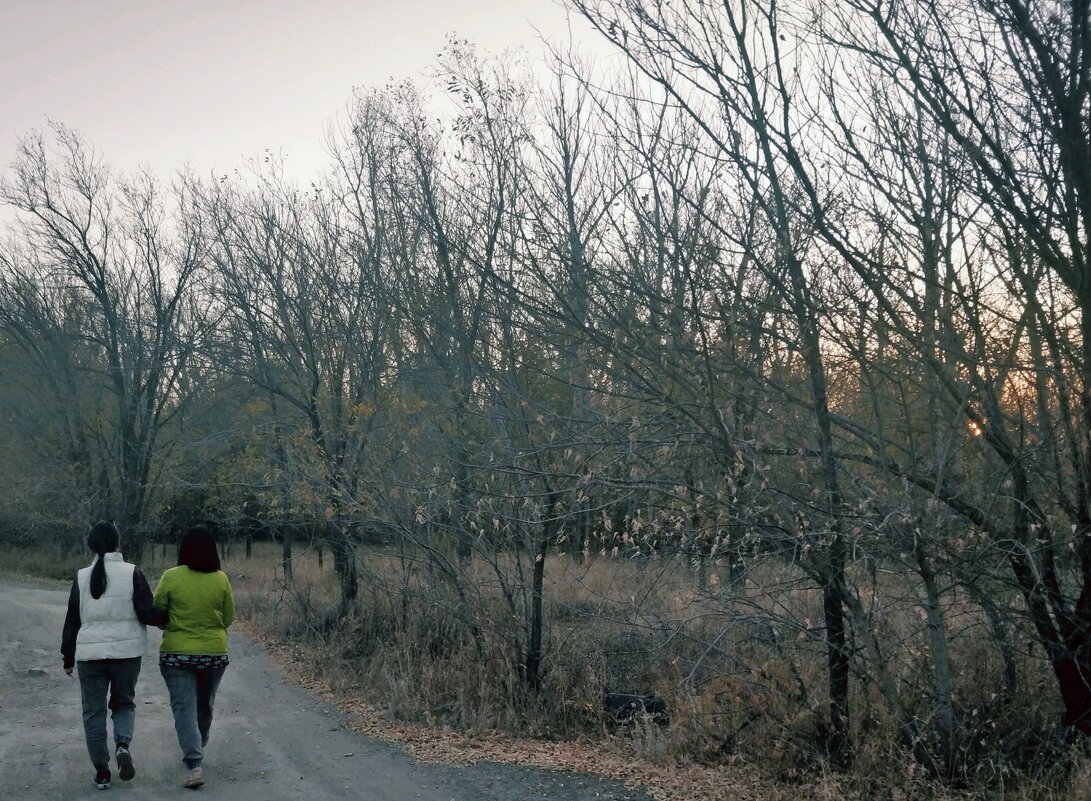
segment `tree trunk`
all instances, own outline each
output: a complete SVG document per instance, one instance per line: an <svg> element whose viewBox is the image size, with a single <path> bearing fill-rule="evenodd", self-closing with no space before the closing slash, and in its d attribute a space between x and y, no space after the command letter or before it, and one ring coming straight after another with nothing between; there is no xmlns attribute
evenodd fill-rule
<svg viewBox="0 0 1091 801"><path fill-rule="evenodd" d="M291 526L285 526L282 531L282 547L281 564L285 584L290 585L293 581L293 534Z"/></svg>
<svg viewBox="0 0 1091 801"><path fill-rule="evenodd" d="M541 539L538 544L532 575L531 602L528 642L524 676L526 687L535 694L541 689L543 652L544 567L550 543L556 538L560 528L560 493L553 488L549 494L549 501L546 519L543 523Z"/></svg>
<svg viewBox="0 0 1091 801"><path fill-rule="evenodd" d="M936 720L939 738L939 754L942 766L949 777L952 765L955 719L952 701L952 680L947 645L945 624L940 603L940 595L936 580L919 535L916 535L915 556L926 594L925 612L933 666L933 691L936 708Z"/></svg>
<svg viewBox="0 0 1091 801"><path fill-rule="evenodd" d="M337 532L331 545L334 558L334 568L339 580L340 594L340 602L338 612L339 618L346 618L355 612L357 607L358 585L358 576L355 545L347 532Z"/></svg>
<svg viewBox="0 0 1091 801"><path fill-rule="evenodd" d="M543 652L542 646L543 616L544 568L551 535L547 533L540 541L532 573L532 583L530 628L525 665L525 684L532 693L540 692L542 679L541 671Z"/></svg>
<svg viewBox="0 0 1091 801"><path fill-rule="evenodd" d="M840 768L847 767L851 759L851 743L848 732L849 722L849 662L846 644L844 581L845 558L843 541L838 536L831 545L826 556L827 572L822 589L824 618L826 627L827 664L828 668L829 706L831 729L827 745L828 754L835 765Z"/></svg>
<svg viewBox="0 0 1091 801"><path fill-rule="evenodd" d="M1064 707L1063 723L1072 734L1091 735L1091 671L1091 660L1089 656L1091 645L1087 637L1083 636L1075 654L1061 659L1054 663L1053 668L1057 678Z"/></svg>

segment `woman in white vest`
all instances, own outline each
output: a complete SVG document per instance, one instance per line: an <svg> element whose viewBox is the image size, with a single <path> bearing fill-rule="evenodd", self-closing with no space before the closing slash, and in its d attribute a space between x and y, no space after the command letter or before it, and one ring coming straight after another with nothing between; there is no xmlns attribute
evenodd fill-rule
<svg viewBox="0 0 1091 801"><path fill-rule="evenodd" d="M91 566L79 570L71 589L61 648L65 673L71 676L75 666L80 680L85 738L90 757L96 771L94 782L99 789L109 788L112 779L106 726L107 708L111 713L119 778L128 781L136 775L130 748L135 724L135 689L147 643L146 626L166 624L166 615L155 608L148 582L137 567L124 561L119 549L119 533L112 522L104 521L93 525L87 537L87 545L97 555Z"/></svg>

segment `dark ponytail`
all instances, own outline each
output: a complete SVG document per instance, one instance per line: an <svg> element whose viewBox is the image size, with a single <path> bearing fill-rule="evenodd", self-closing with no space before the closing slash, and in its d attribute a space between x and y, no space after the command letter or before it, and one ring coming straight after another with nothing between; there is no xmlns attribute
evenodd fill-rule
<svg viewBox="0 0 1091 801"><path fill-rule="evenodd" d="M104 594L107 586L107 576L103 557L105 553L116 551L119 545L119 532L113 523L109 521L101 521L93 525L87 537L87 546L98 555L92 570L90 578L90 593L93 598L98 599Z"/></svg>

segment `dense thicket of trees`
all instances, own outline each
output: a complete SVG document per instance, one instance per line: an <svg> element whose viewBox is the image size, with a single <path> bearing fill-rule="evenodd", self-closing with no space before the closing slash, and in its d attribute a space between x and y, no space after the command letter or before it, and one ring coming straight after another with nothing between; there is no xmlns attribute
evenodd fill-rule
<svg viewBox="0 0 1091 801"><path fill-rule="evenodd" d="M1086 244L1091 215L1091 31L1086 1L797 2L571 2L625 57L604 71L567 56L544 75L514 57L488 58L452 39L433 85L400 84L358 93L330 141L331 169L300 187L272 168L203 180L181 175L168 192L148 175L114 180L87 144L65 127L25 139L0 193L19 212L0 252L0 402L9 418L3 499L5 535L25 541L108 514L142 537L186 509L283 534L287 567L293 536L330 548L341 592L334 620L354 615L360 590L358 544L387 543L403 556L402 607L442 593L475 652L508 660L527 699L548 690L550 645L545 576L559 553L586 561L629 558L679 564L722 625L719 634L675 619L662 625L690 643L686 693L732 626L767 632L765 656L787 663L823 754L843 767L881 716L898 745L935 776L951 778L992 754L979 727L1017 696L1036 652L1050 665L1067 732L1091 733L1091 276ZM966 614L981 622L999 668L986 682L969 678L958 647ZM823 682L811 686L781 645L784 633L822 645ZM511 621L498 640L483 594L493 593ZM911 634L894 632L891 617L908 610L919 622ZM779 575L792 577L781 603L771 588ZM769 604L753 600L754 583L769 582ZM421 564L428 583L409 580Z"/></svg>

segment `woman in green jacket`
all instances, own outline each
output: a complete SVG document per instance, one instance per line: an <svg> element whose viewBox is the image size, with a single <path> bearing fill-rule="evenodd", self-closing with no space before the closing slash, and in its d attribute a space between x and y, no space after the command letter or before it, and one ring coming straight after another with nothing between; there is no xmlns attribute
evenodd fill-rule
<svg viewBox="0 0 1091 801"><path fill-rule="evenodd" d="M231 587L227 577L220 569L220 561L212 531L205 526L197 525L188 529L180 543L178 566L167 570L160 580L154 596L155 606L167 612L170 621L165 625L160 651L160 668L169 692L176 732L187 770L183 786L194 789L204 784L202 763L204 746L208 743L216 692L228 663L228 644L227 629L234 617L234 607Z"/></svg>

